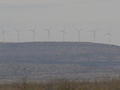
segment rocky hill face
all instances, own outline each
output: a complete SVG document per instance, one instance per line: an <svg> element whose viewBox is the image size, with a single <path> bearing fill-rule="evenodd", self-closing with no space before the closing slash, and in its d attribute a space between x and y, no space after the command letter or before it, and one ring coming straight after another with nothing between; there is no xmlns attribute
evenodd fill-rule
<svg viewBox="0 0 120 90"><path fill-rule="evenodd" d="M41 79L62 78L76 79L85 78L101 77L105 75L106 74L115 75L119 75L120 71L120 48L119 46L100 44L95 43L79 42L81 43L75 42L36 42L34 43L0 43L0 78L5 80L6 79L11 79L21 77L27 75L31 78L37 79ZM25 71L24 68L28 68Z"/></svg>

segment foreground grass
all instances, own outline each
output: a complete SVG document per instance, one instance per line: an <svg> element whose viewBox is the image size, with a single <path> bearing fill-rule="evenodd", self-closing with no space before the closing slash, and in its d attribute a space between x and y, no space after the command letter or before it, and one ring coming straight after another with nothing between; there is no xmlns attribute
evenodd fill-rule
<svg viewBox="0 0 120 90"><path fill-rule="evenodd" d="M32 83L28 82L16 83L8 84L0 85L0 90L120 90L120 80L118 79L112 79L114 80L99 81L89 82L91 81L80 81L82 82L75 81L61 80L57 80L52 82L44 83Z"/></svg>

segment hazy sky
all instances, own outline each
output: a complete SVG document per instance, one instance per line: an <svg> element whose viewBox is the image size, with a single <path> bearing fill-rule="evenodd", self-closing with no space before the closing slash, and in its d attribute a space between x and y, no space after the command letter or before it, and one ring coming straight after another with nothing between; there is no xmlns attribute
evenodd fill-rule
<svg viewBox="0 0 120 90"><path fill-rule="evenodd" d="M104 35L108 32L112 32L112 43L120 45L120 35L119 37L120 30L119 25L120 27L120 13L119 9L120 7L119 5L120 1L118 0L0 0L0 25L6 27L3 29L8 30L5 35L5 40L8 41L16 41L16 32L12 29L15 28L21 31L20 36L21 41L30 41L32 38L32 32L29 32L25 30L30 29L31 25L35 25L37 34L36 39L42 41L46 41L47 39L47 32L43 30L49 25L49 26L52 25L51 30L51 35L50 40L55 40L59 41L62 40L62 33L59 31L63 28L60 27L65 24L66 26L66 33L65 37L66 41L76 41L78 40L76 28L79 29L81 28L86 31L84 31L80 32L82 33L81 38L82 41L92 41L92 33L91 33L87 31L94 30L98 30L96 40L98 42L104 42L108 43L107 41L108 37ZM1 34L1 39L3 38ZM58 24L58 26L55 25Z"/></svg>

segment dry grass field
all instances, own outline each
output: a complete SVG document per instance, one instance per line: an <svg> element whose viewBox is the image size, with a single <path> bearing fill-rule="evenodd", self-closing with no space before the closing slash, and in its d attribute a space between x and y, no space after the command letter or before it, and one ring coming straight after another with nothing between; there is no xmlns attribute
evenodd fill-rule
<svg viewBox="0 0 120 90"><path fill-rule="evenodd" d="M91 81L93 82L89 81L71 81L63 79L59 80L57 80L49 82L39 83L33 83L25 81L25 80L21 83L16 83L8 84L0 85L0 90L120 90L120 79L116 79L101 81Z"/></svg>

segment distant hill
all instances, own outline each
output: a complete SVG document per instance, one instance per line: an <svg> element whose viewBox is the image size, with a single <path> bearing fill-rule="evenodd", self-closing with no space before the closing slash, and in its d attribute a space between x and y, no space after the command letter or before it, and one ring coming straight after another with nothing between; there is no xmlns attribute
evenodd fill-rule
<svg viewBox="0 0 120 90"><path fill-rule="evenodd" d="M33 43L0 43L0 78L3 80L10 80L21 77L25 76L25 75L30 77L28 78L33 78L37 80L40 79L45 80L53 78L63 78L74 79L93 78L99 78L108 74L112 76L117 75L119 75L120 71L120 46L102 44L85 42L79 42L81 43L75 42L35 42ZM23 69L26 68L26 70Z"/></svg>

